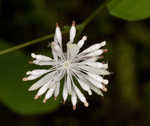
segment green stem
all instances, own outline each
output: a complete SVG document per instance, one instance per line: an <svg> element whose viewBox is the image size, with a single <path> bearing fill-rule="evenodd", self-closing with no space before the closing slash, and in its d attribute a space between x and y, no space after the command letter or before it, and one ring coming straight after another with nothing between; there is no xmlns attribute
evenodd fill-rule
<svg viewBox="0 0 150 126"><path fill-rule="evenodd" d="M100 10L104 9L108 3L108 1L106 1L100 5L87 19L82 23L82 26L78 33L76 38L78 39L80 35L83 31L85 28L89 23L90 22L98 15Z"/></svg>
<svg viewBox="0 0 150 126"><path fill-rule="evenodd" d="M0 55L1 55L14 51L18 49L20 49L27 46L37 43L41 41L46 40L53 37L54 34L50 34L52 35L48 35L34 40L29 41L23 44L18 45L11 48L5 49L7 50L0 51Z"/></svg>
<svg viewBox="0 0 150 126"><path fill-rule="evenodd" d="M99 11L106 7L106 4L108 4L108 2L105 2L99 6L92 14L93 15L90 15L84 22L85 27L88 23L89 25L89 21L90 23L95 17L96 16L98 15Z"/></svg>
<svg viewBox="0 0 150 126"><path fill-rule="evenodd" d="M16 50L20 49L24 47L26 47L33 44L43 41L48 39L53 38L54 34L52 34L42 37L39 38L34 40L29 41L23 44L18 45L11 48L5 49L7 50L0 51L0 55L2 55ZM98 9L97 9L84 21L83 22L83 23L77 26L77 28L79 31L79 32L76 38L78 38L84 29L89 23L90 22L92 21L99 12L101 10L106 6L107 2L104 2L104 3L100 5ZM68 29L64 31L61 33L65 33L69 31ZM78 27L81 26L83 27Z"/></svg>

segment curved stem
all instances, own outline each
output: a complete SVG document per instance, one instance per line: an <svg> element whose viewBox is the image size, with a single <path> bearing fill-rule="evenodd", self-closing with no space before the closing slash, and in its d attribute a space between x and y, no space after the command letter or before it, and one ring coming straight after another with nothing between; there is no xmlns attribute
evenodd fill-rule
<svg viewBox="0 0 150 126"><path fill-rule="evenodd" d="M107 6L105 5L109 3L107 1L103 3L91 14L82 24L83 25L79 31L76 38L79 38L80 35L85 28L89 23L90 22L96 17L94 16L97 16L100 10L101 10Z"/></svg>
<svg viewBox="0 0 150 126"><path fill-rule="evenodd" d="M14 51L18 49L20 49L27 46L37 43L41 41L46 40L53 37L54 34L51 34L46 36L33 40L29 41L23 44L18 45L11 48L5 49L7 50L0 51L0 55L1 55Z"/></svg>
<svg viewBox="0 0 150 126"><path fill-rule="evenodd" d="M42 41L52 38L53 38L54 34L49 34L51 35L47 35L43 37L37 38L39 39L32 40L22 44L15 46L11 48L5 49L7 50L0 51L0 55L2 55L16 50L20 49L24 47L27 47L28 46L39 42ZM79 33L78 33L76 38L78 38L84 29L89 23L90 22L94 19L94 18L99 12L101 10L106 6L107 2L104 2L104 3L100 5L98 9L96 9L85 21L84 20L82 24L78 25L77 24L77 29L79 29ZM69 29L66 30L61 33L65 33L69 31Z"/></svg>

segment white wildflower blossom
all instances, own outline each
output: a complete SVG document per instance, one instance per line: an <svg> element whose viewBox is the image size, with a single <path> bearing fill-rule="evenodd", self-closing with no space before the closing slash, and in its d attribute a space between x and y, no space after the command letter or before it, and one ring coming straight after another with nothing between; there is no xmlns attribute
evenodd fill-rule
<svg viewBox="0 0 150 126"><path fill-rule="evenodd" d="M39 54L32 53L31 56L35 59L31 62L34 64L43 66L47 65L48 66L52 66L48 69L37 69L30 71L29 71L25 74L29 75L22 80L24 81L33 80L38 78L41 77L38 81L33 84L29 89L29 91L38 90L37 95L36 93L35 99L38 99L41 95L45 94L45 97L43 101L45 103L48 99L54 95L55 100L58 95L59 95L60 89L61 84L63 88L62 95L64 102L67 100L68 95L71 95L71 101L73 105L73 109L75 110L76 109L77 99L84 103L85 107L87 107L88 103L84 95L81 91L81 89L85 91L90 95L92 95L92 91L98 94L99 95L103 96L103 95L102 91L106 92L107 90L106 85L110 82L106 79L104 79L104 75L108 75L111 73L107 70L108 68L108 64L97 61L98 60L102 58L103 58L102 54L108 50L104 49L100 49L107 44L106 43L105 41L93 45L81 52L80 53L80 48L82 48L87 38L86 36L83 36L81 40L77 43L78 44L74 43L73 44L76 33L75 23L73 20L72 26L70 30L70 39L68 43L67 44L67 49L66 54L64 51L63 53L62 40L62 36L61 31L57 23L56 25L56 29L54 37L54 41L50 43L52 50L53 58ZM64 79L64 84L59 82L63 79ZM73 81L76 80L77 84Z"/></svg>

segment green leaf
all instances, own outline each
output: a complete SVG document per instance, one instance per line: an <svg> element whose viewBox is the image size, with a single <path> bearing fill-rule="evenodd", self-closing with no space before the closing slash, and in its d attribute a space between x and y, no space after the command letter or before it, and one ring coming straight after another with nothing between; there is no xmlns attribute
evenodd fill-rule
<svg viewBox="0 0 150 126"><path fill-rule="evenodd" d="M25 57L21 52L17 51L15 52L0 56L0 79L0 101L13 111L22 114L30 115L33 114L39 114L47 112L50 112L55 111L59 104L51 98L52 99L48 100L46 104L43 104L41 100L44 98L40 98L40 100L34 100L33 98L36 92L28 92L28 88L32 85L33 81L31 82L22 82L22 78L25 76L25 72L29 70L33 69L33 66L28 64L29 58ZM9 47L4 41L0 40L0 50L7 48L9 48Z"/></svg>
<svg viewBox="0 0 150 126"><path fill-rule="evenodd" d="M108 5L108 9L111 15L116 16L116 17L131 21L136 21L148 18L149 16L150 18L150 0L112 0Z"/></svg>

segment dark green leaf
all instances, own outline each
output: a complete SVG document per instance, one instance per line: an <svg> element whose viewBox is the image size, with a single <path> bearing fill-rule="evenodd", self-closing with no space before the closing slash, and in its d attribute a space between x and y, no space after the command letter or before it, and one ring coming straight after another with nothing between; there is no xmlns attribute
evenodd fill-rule
<svg viewBox="0 0 150 126"><path fill-rule="evenodd" d="M30 87L33 82L22 82L22 78L25 76L25 72L32 69L33 66L32 66L28 64L29 58L25 57L21 52L17 51L15 52L4 55L1 55L0 58L1 65L0 66L0 98L1 102L14 111L21 114L39 114L41 113L54 111L58 106L58 102L54 101L53 98L47 101L49 103L43 104L41 100L44 98L40 98L40 100L34 100L33 98L36 92L28 92L28 88ZM4 49L9 48L9 46L1 40L0 41L0 50Z"/></svg>
<svg viewBox="0 0 150 126"><path fill-rule="evenodd" d="M149 4L150 6L150 0L111 0L113 1L108 4L108 9L111 15L116 16L116 17L131 21L135 21L148 18L149 16L150 18L150 9Z"/></svg>

